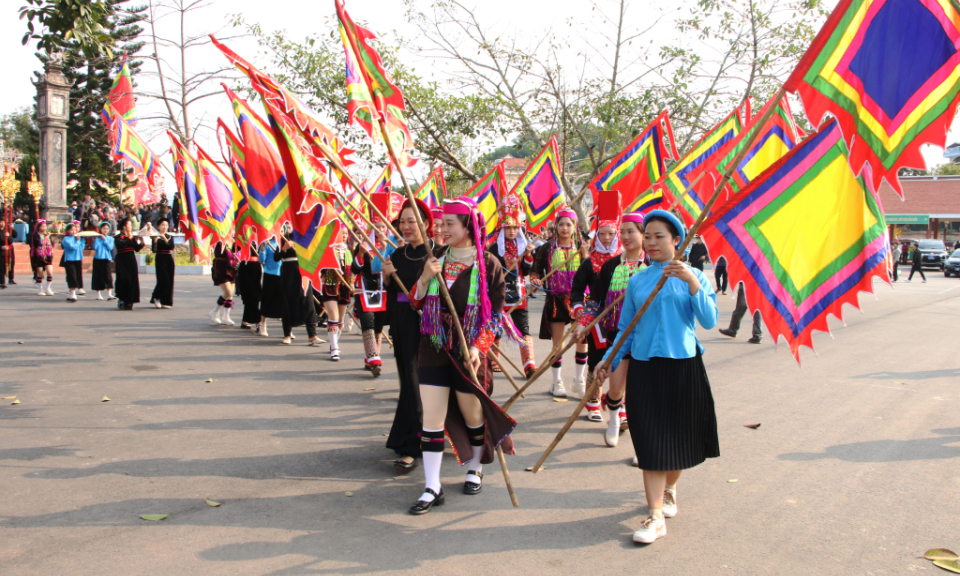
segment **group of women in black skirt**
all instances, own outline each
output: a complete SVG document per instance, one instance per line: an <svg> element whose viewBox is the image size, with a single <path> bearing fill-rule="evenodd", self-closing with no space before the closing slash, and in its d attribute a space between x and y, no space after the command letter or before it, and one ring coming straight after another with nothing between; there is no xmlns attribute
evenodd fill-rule
<svg viewBox="0 0 960 576"><path fill-rule="evenodd" d="M175 267L173 255L174 241L166 221L161 222L156 230L149 224L142 231L148 234L134 234L132 220L125 218L118 222L118 234L109 236L110 224L103 221L96 234L81 233L79 222L68 223L62 235L49 233L46 220L38 220L28 239L31 264L38 296L53 296L54 247L58 236L63 254L59 266L64 269L68 293L66 302L77 302L79 296L85 296L83 272L83 252L92 247L91 289L97 293L97 300L117 301L118 309L130 311L140 300L139 266L135 254L145 248L144 237L150 237L152 250L155 254L156 286L150 301L156 308L172 308Z"/></svg>

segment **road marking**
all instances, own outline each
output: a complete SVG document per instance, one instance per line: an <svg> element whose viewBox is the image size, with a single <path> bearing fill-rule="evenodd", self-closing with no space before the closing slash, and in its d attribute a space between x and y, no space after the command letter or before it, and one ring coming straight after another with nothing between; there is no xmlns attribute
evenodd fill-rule
<svg viewBox="0 0 960 576"><path fill-rule="evenodd" d="M938 294L942 294L946 292L948 292L957 288L960 288L960 284L957 285L953 287L942 291L937 293Z"/></svg>
<svg viewBox="0 0 960 576"><path fill-rule="evenodd" d="M874 383L873 387L878 387L897 390L910 391L917 391L905 388L889 387L890 386L875 385Z"/></svg>

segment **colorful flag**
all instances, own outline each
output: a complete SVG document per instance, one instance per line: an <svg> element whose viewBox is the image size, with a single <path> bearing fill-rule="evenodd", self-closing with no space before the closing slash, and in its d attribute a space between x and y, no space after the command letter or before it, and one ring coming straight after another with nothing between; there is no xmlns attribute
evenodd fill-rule
<svg viewBox="0 0 960 576"><path fill-rule="evenodd" d="M889 282L886 265L887 244L885 219L876 199L868 190L863 178L855 177L848 167L847 151L838 124L830 122L749 183L743 190L713 212L701 232L713 260L725 255L732 286L743 281L748 305L760 311L768 330L776 340L781 335L787 340L792 354L799 362L799 346L812 347L812 330L828 331L827 315L842 318L842 305L848 303L856 306L859 291L871 291L874 276Z"/></svg>
<svg viewBox="0 0 960 576"><path fill-rule="evenodd" d="M416 197L424 202L431 208L439 206L442 200L447 197L446 187L442 164L438 164L425 182L416 192Z"/></svg>
<svg viewBox="0 0 960 576"><path fill-rule="evenodd" d="M725 157L726 152L744 126L744 117L749 115L748 103L743 105L729 115L707 133L675 164L659 186L664 195L664 200L672 203L678 200L677 207L687 225L691 225L698 218L703 207L713 194L716 184L713 176L718 162ZM689 189L689 193L683 194Z"/></svg>
<svg viewBox="0 0 960 576"><path fill-rule="evenodd" d="M409 154L413 148L413 140L404 118L405 105L401 92L384 69L380 55L367 41L378 39L373 33L354 23L347 13L341 0L335 0L341 38L344 45L346 61L346 82L348 101L347 105L350 122L359 124L375 142L379 137L378 123L382 118L401 166L412 166L418 161Z"/></svg>
<svg viewBox="0 0 960 576"><path fill-rule="evenodd" d="M555 134L531 163L512 189L511 194L516 194L523 200L527 216L528 230L537 233L541 231L559 207L564 204L564 193L561 183L561 168L559 160L559 154Z"/></svg>
<svg viewBox="0 0 960 576"><path fill-rule="evenodd" d="M389 162L384 168L381 173L365 191L369 195L375 193L388 193L391 191L392 171L392 166Z"/></svg>
<svg viewBox="0 0 960 576"><path fill-rule="evenodd" d="M662 179L653 184L646 192L638 196L623 209L624 214L637 211L646 212L655 209L667 209L668 207L663 191L664 187Z"/></svg>
<svg viewBox="0 0 960 576"><path fill-rule="evenodd" d="M201 185L201 193L206 202L205 214L201 214L200 223L209 230L212 236L212 244L221 243L228 245L233 244L229 241L234 232L236 211L240 193L232 177L227 175L206 152L199 145L195 145L197 154L197 163Z"/></svg>
<svg viewBox="0 0 960 576"><path fill-rule="evenodd" d="M290 204L288 184L284 167L272 129L249 105L246 101L240 98L228 88L224 87L232 103L238 122L243 143L244 157L242 164L243 173L247 188L248 209L254 222L261 227L258 240L262 242L273 236L278 236Z"/></svg>
<svg viewBox="0 0 960 576"><path fill-rule="evenodd" d="M260 226L254 221L250 210L246 183L243 166L245 155L243 143L226 124L218 117L218 133L222 130L229 146L225 155L221 143L221 153L225 161L230 167L230 172L234 185L236 207L235 220L235 239L241 252L240 259L246 262L249 258L249 246L259 244L261 236L266 238L267 236Z"/></svg>
<svg viewBox="0 0 960 576"><path fill-rule="evenodd" d="M619 191L621 195L622 209L636 202L639 195L649 196L651 186L660 179L666 170L665 161L669 158L677 161L680 157L677 151L668 112L665 110L596 176L588 185L592 195L594 206L598 205L598 192L602 190ZM669 145L665 144L666 139Z"/></svg>
<svg viewBox="0 0 960 576"><path fill-rule="evenodd" d="M484 217L487 240L492 239L499 226L499 210L500 200L507 192L506 176L502 164L499 163L485 175L472 187L466 192L465 197L473 198Z"/></svg>
<svg viewBox="0 0 960 576"><path fill-rule="evenodd" d="M171 152L173 156L176 180L182 208L181 217L181 227L184 232L186 241L191 247L194 256L199 256L200 262L206 264L210 264L209 238L204 235L200 222L202 211L207 207L201 191L201 184L197 162L175 134L168 130L167 134L171 141Z"/></svg>
<svg viewBox="0 0 960 576"><path fill-rule="evenodd" d="M783 97L772 115L763 126L757 125L774 101L769 101L751 120L746 128L740 132L734 141L727 149L726 154L715 167L715 178L719 180L737 155L741 152L747 141L752 139L751 149L747 152L728 182L731 191L735 193L741 189L756 176L763 172L782 157L800 141L800 131L796 125L787 97Z"/></svg>
<svg viewBox="0 0 960 576"><path fill-rule="evenodd" d="M325 167L311 152L311 146L290 119L267 100L265 104L268 118L276 142L280 145L279 150L287 176L291 209L287 212L292 229L292 236L305 289L308 281L318 288L321 283L320 273L325 269L341 269L331 245L340 241L341 227L336 211L328 196L336 193L324 175Z"/></svg>
<svg viewBox="0 0 960 576"><path fill-rule="evenodd" d="M960 3L948 0L841 0L785 85L785 89L799 94L809 120L819 127L828 114L837 119L850 151L849 158L854 173L860 174L865 163L870 165L873 190L879 190L881 178L885 178L898 193L903 193L896 173L902 167L925 168L925 163L919 151L923 143L943 147L960 99Z"/></svg>
<svg viewBox="0 0 960 576"><path fill-rule="evenodd" d="M132 80L126 58L125 57L110 89L107 95L107 100L115 111L131 126L136 126L138 120L136 108L136 100L134 96L133 89Z"/></svg>
<svg viewBox="0 0 960 576"><path fill-rule="evenodd" d="M146 184L151 193L156 193L156 189L162 187L159 165L155 155L146 143L125 119L107 101L101 113L103 119L107 124L111 133L111 157L114 162L121 162L128 168L132 168L135 173L140 173L145 176Z"/></svg>

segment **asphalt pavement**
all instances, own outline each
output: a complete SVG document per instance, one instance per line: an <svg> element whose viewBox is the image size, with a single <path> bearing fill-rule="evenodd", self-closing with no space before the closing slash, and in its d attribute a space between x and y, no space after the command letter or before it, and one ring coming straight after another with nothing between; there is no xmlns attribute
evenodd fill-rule
<svg viewBox="0 0 960 576"><path fill-rule="evenodd" d="M0 464L0 573L4 575L435 574L900 574L940 570L919 557L930 547L960 548L960 355L956 346L960 309L960 281L930 270L928 283L876 284L877 296L861 294L861 310L844 308L844 322L831 318L832 335L816 333L816 352L802 348L799 366L785 345L749 344L749 322L736 339L700 330L718 414L721 456L684 473L679 486L679 515L667 521L668 535L651 546L636 546L629 537L647 515L640 472L629 464L633 452L627 435L615 450L603 446L603 425L579 420L538 475L527 472L576 405L548 397L546 376L515 406L517 455L507 459L521 507L512 508L498 465L486 465L483 493L473 498L459 493L463 478L448 448L442 473L447 503L422 517L405 512L422 491L422 469L405 476L392 468L393 453L384 448L397 398L396 366L389 348L384 345L384 374L376 380L362 369L363 347L358 331L343 336L341 362L329 362L326 347L308 348L302 328L294 346L281 346L279 321L270 323L271 338L260 338L237 327L213 326L206 315L220 291L206 278L178 276L173 310L156 310L144 304L128 313L88 295L75 305L65 302L63 275L56 274L57 297L38 297L25 282L0 292ZM720 296L720 327L728 322L736 293ZM494 398L504 402L512 388L500 376ZM536 299L531 324L537 325L543 300ZM141 277L146 301L154 279ZM547 341L536 342L540 359L549 351ZM573 368L571 351L564 371L569 384ZM140 517L167 514L156 522Z"/></svg>

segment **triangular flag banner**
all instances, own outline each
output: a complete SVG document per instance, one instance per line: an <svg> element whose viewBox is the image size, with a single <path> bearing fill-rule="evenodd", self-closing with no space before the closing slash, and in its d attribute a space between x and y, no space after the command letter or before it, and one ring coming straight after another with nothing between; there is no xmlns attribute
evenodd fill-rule
<svg viewBox="0 0 960 576"><path fill-rule="evenodd" d="M809 121L819 127L828 115L836 118L850 151L850 164L855 174L860 174L865 164L870 164L873 189L878 190L882 179L886 179L897 192L903 194L897 175L901 167L924 168L925 163L919 149L923 143L943 147L960 99L960 4L954 1L939 0L841 0L785 85L785 90L799 94Z"/></svg>
<svg viewBox="0 0 960 576"><path fill-rule="evenodd" d="M507 193L507 182L502 163L498 164L480 179L471 189L466 192L465 196L474 199L485 220L485 230L488 242L494 237L499 226L499 207L501 198Z"/></svg>
<svg viewBox="0 0 960 576"><path fill-rule="evenodd" d="M186 242L191 246L193 254L199 256L201 264L210 264L209 238L205 236L200 224L200 218L201 210L205 210L205 202L201 190L201 184L197 162L182 143L177 136L168 130L167 134L171 141L171 152L173 156L176 180L182 208L181 217L181 228L184 232Z"/></svg>
<svg viewBox="0 0 960 576"><path fill-rule="evenodd" d="M626 209L634 203L640 195L649 196L651 186L661 178L666 170L665 162L667 158L675 160L679 159L669 118L668 111L663 111L619 154L588 184L595 206L598 204L598 192L602 190L611 191L615 190L621 193L622 208ZM643 200L639 205L645 204L650 200ZM635 208L631 211L645 208Z"/></svg>
<svg viewBox="0 0 960 576"><path fill-rule="evenodd" d="M439 206L442 200L447 197L446 187L442 164L438 164L424 183L417 191L415 196L424 202L431 208Z"/></svg>
<svg viewBox="0 0 960 576"><path fill-rule="evenodd" d="M115 111L131 126L136 126L138 120L136 106L136 100L133 93L133 86L128 64L125 57L110 89L107 95L107 100Z"/></svg>
<svg viewBox="0 0 960 576"><path fill-rule="evenodd" d="M527 216L528 230L538 233L545 227L559 207L564 204L564 194L561 182L561 170L555 134L539 154L535 157L518 181L511 192L519 196L523 200Z"/></svg>
<svg viewBox="0 0 960 576"><path fill-rule="evenodd" d="M108 131L112 134L109 139L112 147L110 152L111 158L115 163L122 162L124 166L131 169L137 174L143 174L150 193L155 194L158 188L162 188L162 181L159 164L155 155L146 143L127 121L107 102L104 106L101 113L102 118L108 127Z"/></svg>
<svg viewBox="0 0 960 576"><path fill-rule="evenodd" d="M887 251L886 224L882 211L862 178L855 177L848 167L847 150L836 122L831 122L799 145L710 215L701 232L713 261L724 255L732 286L743 281L748 304L752 310L759 310L770 334L776 339L783 335L798 362L800 346L812 347L812 331L829 331L827 315L842 318L842 306L846 303L856 305L859 291L872 292L873 277L889 282L886 264Z"/></svg>
<svg viewBox="0 0 960 576"><path fill-rule="evenodd" d="M206 201L205 215L200 219L201 224L211 232L211 244L222 243L228 247L232 245L231 238L234 232L236 211L239 196L239 192L232 177L227 175L206 152L200 146L196 144L197 160L202 188Z"/></svg>

